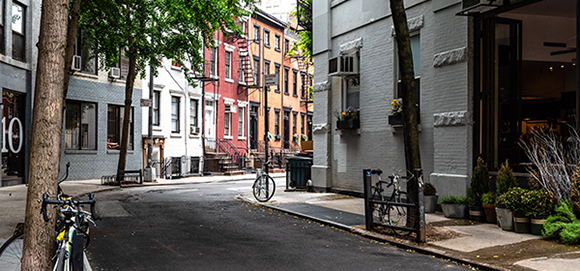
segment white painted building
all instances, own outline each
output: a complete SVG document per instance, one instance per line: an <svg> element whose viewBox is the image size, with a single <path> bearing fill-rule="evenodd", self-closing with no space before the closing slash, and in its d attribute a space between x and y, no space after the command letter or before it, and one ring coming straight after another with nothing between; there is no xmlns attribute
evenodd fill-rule
<svg viewBox="0 0 580 271"><path fill-rule="evenodd" d="M202 126L202 91L200 86L192 87L187 81L177 63L167 59L162 59L162 65L158 70L158 76L154 78L152 103L153 117L153 148L152 159L155 165L155 170L158 177L163 173L168 177L169 169L173 176L185 176L201 173L203 169ZM147 145L149 107L143 107L143 143ZM143 97L149 100L149 73L143 82ZM171 163L168 167L168 172L163 171L162 166ZM144 166L145 168L147 155L144 147Z"/></svg>
<svg viewBox="0 0 580 271"><path fill-rule="evenodd" d="M574 100L578 89L576 56L577 21L576 0L549 0L495 1L494 6L476 4L493 1L430 0L405 0L405 5L410 32L418 91L420 152L425 179L434 183L441 196L467 193L473 167L478 156L482 155L487 162L492 173L508 158L515 172L525 176L527 159L516 142L530 131L530 127L553 127L563 135L567 132L564 123L573 123L576 110ZM314 186L319 190L340 190L363 191L362 170L366 168L380 168L388 174L395 172L405 174L403 128L388 123L391 101L398 97L398 67L395 41L389 1L379 0L313 0L314 101L314 161L312 169ZM336 115L350 107L360 110L360 129L338 129ZM351 61L353 66L340 66Z"/></svg>

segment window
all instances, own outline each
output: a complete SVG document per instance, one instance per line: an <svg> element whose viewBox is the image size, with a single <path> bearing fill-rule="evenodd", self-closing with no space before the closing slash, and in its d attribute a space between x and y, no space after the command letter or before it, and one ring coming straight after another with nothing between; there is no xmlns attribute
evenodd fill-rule
<svg viewBox="0 0 580 271"><path fill-rule="evenodd" d="M264 30L264 46L269 47L270 47L270 41L269 43L270 35L270 31L265 29Z"/></svg>
<svg viewBox="0 0 580 271"><path fill-rule="evenodd" d="M296 134L297 132L297 112L293 112L293 134Z"/></svg>
<svg viewBox="0 0 580 271"><path fill-rule="evenodd" d="M264 74L266 75L270 73L269 71L270 69L270 62L266 60L263 61L265 61L264 66ZM266 90L270 91L270 86L265 86Z"/></svg>
<svg viewBox="0 0 580 271"><path fill-rule="evenodd" d="M305 115L301 115L301 134L304 135L305 133Z"/></svg>
<svg viewBox="0 0 580 271"><path fill-rule="evenodd" d="M288 90L289 84L288 86L289 68L287 67L285 67L284 74L284 94L289 95L289 88Z"/></svg>
<svg viewBox="0 0 580 271"><path fill-rule="evenodd" d="M180 131L180 97L172 97L171 104L172 105L171 112L171 132L174 133L179 133Z"/></svg>
<svg viewBox="0 0 580 271"><path fill-rule="evenodd" d="M415 35L410 37L412 54L415 79L415 88L417 105L420 105L420 35ZM400 88L400 70L398 76L399 79L397 85L397 98L402 98L403 92L398 90L402 88ZM417 118L418 123L420 123L420 118Z"/></svg>
<svg viewBox="0 0 580 271"><path fill-rule="evenodd" d="M247 30L246 21L242 20L238 20L238 26L240 26L241 31L245 34L243 35L247 35Z"/></svg>
<svg viewBox="0 0 580 271"><path fill-rule="evenodd" d="M217 48L215 47L211 47L210 50L210 77L218 76L217 75Z"/></svg>
<svg viewBox="0 0 580 271"><path fill-rule="evenodd" d="M280 119L280 113L279 109L274 109L276 110L275 115L275 120L274 133L275 135L279 135L280 133L279 121Z"/></svg>
<svg viewBox="0 0 580 271"><path fill-rule="evenodd" d="M256 25L254 25L254 31L253 36L254 42L259 43L260 37L260 27Z"/></svg>
<svg viewBox="0 0 580 271"><path fill-rule="evenodd" d="M22 5L16 2L12 2L12 19L11 17L12 25L12 58L20 61L25 62L25 28L26 30L25 20L26 8Z"/></svg>
<svg viewBox="0 0 580 271"><path fill-rule="evenodd" d="M120 55L119 62L117 66L120 70L120 79L125 80L126 80L129 72L129 60L125 55L125 50L120 50Z"/></svg>
<svg viewBox="0 0 580 271"><path fill-rule="evenodd" d="M280 93L279 81L280 75L280 66L279 64L275 64L275 70L276 78L278 78L278 82L277 80L275 87L275 91L278 93Z"/></svg>
<svg viewBox="0 0 580 271"><path fill-rule="evenodd" d="M285 51L286 55L288 53L290 49L289 44L289 40L287 39L285 39L284 44Z"/></svg>
<svg viewBox="0 0 580 271"><path fill-rule="evenodd" d="M275 50L280 51L280 35L277 35L276 33L275 38Z"/></svg>
<svg viewBox="0 0 580 271"><path fill-rule="evenodd" d="M107 143L111 143L119 145L121 141L122 137L122 128L124 120L124 115L125 107L117 105L108 105L107 122ZM128 145L128 149L133 150L133 135L134 131L133 126L133 108L131 108L130 116L129 131Z"/></svg>
<svg viewBox="0 0 580 271"><path fill-rule="evenodd" d="M226 79L231 79L231 58L232 52L228 51L226 51L225 54L225 75Z"/></svg>
<svg viewBox="0 0 580 271"><path fill-rule="evenodd" d="M198 107L199 101L195 99L191 99L190 102L190 127L198 127Z"/></svg>
<svg viewBox="0 0 580 271"><path fill-rule="evenodd" d="M301 73L301 97L304 98L306 97L306 77L304 73Z"/></svg>
<svg viewBox="0 0 580 271"><path fill-rule="evenodd" d="M224 136L231 136L231 106L233 106L229 104L225 104L224 121Z"/></svg>
<svg viewBox="0 0 580 271"><path fill-rule="evenodd" d="M65 126L65 149L96 149L97 122L96 113L96 103L89 103L73 101L66 101Z"/></svg>
<svg viewBox="0 0 580 271"><path fill-rule="evenodd" d="M153 96L152 102L152 106L151 111L152 109L153 117L152 124L155 126L159 126L160 124L160 109L160 98L161 92L159 91L154 91Z"/></svg>
<svg viewBox="0 0 580 271"><path fill-rule="evenodd" d="M244 136L244 132L245 124L244 126L245 114L245 107L239 107L238 114L238 135L239 137L243 137Z"/></svg>
<svg viewBox="0 0 580 271"><path fill-rule="evenodd" d="M298 74L296 70L293 70L293 95L294 97L298 97L297 94L297 80Z"/></svg>
<svg viewBox="0 0 580 271"><path fill-rule="evenodd" d="M81 72L86 73L93 74L97 74L97 61L96 56L92 55L90 48L88 48L87 42L91 36L82 31L79 30L74 48L74 55L81 57L81 61L80 65L81 69Z"/></svg>
<svg viewBox="0 0 580 271"><path fill-rule="evenodd" d="M5 54L5 50L4 43L5 40L4 35L4 0L0 0L0 54Z"/></svg>
<svg viewBox="0 0 580 271"><path fill-rule="evenodd" d="M260 59L258 56L254 56L253 60L254 64L253 75L253 81L254 85L257 85L259 81L260 77Z"/></svg>

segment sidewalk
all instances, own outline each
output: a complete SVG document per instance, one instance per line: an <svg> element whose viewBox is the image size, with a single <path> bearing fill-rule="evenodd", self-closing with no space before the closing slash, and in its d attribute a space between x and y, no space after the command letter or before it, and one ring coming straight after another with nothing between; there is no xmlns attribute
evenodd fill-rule
<svg viewBox="0 0 580 271"><path fill-rule="evenodd" d="M494 224L483 224L461 219L447 219L440 213L426 215L428 243L419 244L410 239L397 238L396 236L367 231L364 226L364 199L331 193L285 192L285 173L272 174L276 180L278 188L275 195L269 202L261 203L255 200L251 192L244 193L238 196L242 200L285 212L289 214L309 219L360 235L380 242L384 242L410 250L450 260L481 269L494 270L577 270L580 265L580 248L576 246L568 246L560 244L555 240L550 240L534 235L503 231ZM16 225L23 222L26 196L26 185L0 188L0 244L10 237ZM144 183L143 186L167 185L248 180L254 180L255 174L232 176L193 177L170 180L161 179L154 183ZM107 191L118 187L100 184L100 180L90 180L88 181L67 181L62 184L63 190L72 195L79 195L91 192Z"/></svg>

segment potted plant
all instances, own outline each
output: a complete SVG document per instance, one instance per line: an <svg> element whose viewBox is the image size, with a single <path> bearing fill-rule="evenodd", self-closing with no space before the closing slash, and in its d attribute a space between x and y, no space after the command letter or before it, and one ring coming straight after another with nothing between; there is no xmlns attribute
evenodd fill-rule
<svg viewBox="0 0 580 271"><path fill-rule="evenodd" d="M487 192L489 193L485 193L482 197L482 201L484 210L485 211L486 219L489 223L496 223L497 219L496 218L495 203L497 198L497 194L494 192Z"/></svg>
<svg viewBox="0 0 580 271"><path fill-rule="evenodd" d="M547 217L552 214L554 210L554 206L551 195L548 191L541 189L543 190L533 190L528 193L529 204L529 208L526 214L530 217L531 227L531 233L535 235L541 235L544 222Z"/></svg>
<svg viewBox="0 0 580 271"><path fill-rule="evenodd" d="M529 192L531 191L518 187L514 187L506 192L505 197L505 203L508 209L513 212L514 230L519 233L530 233L531 231L530 219L528 215L528 211L530 208L530 203Z"/></svg>
<svg viewBox="0 0 580 271"><path fill-rule="evenodd" d="M487 166L482 157L478 157L477 161L477 165L474 169L473 174L471 179L471 183L469 191L469 215L471 220L478 221L482 222L485 221L485 215L483 210L482 199L483 194L489 192L489 174Z"/></svg>
<svg viewBox="0 0 580 271"><path fill-rule="evenodd" d="M458 196L451 195L440 198L440 201L444 215L445 217L452 218L465 218L467 209L467 198L464 196Z"/></svg>
<svg viewBox="0 0 580 271"><path fill-rule="evenodd" d="M513 230L513 213L507 209L505 202L505 197L502 197L509 189L517 186L517 181L514 175L512 170L509 166L508 159L501 166L496 179L496 191L498 198L496 201L495 208L497 219L498 225L504 230L510 231Z"/></svg>
<svg viewBox="0 0 580 271"><path fill-rule="evenodd" d="M344 111L337 115L337 129L356 129L360 128L359 110L355 110L350 107L349 107Z"/></svg>
<svg viewBox="0 0 580 271"><path fill-rule="evenodd" d="M509 231L513 231L513 214L507 207L505 196L505 193L497 198L495 205L495 209L496 213L498 226L502 228L502 230Z"/></svg>
<svg viewBox="0 0 580 271"><path fill-rule="evenodd" d="M424 185L423 191L424 193L424 197L425 213L435 213L437 208L437 206L438 196L436 195L437 191L435 187L432 183L428 182L427 181Z"/></svg>
<svg viewBox="0 0 580 271"><path fill-rule="evenodd" d="M399 99L394 99L391 103L392 108L389 112L388 121L391 126L398 126L403 125L402 110L402 98L397 98Z"/></svg>

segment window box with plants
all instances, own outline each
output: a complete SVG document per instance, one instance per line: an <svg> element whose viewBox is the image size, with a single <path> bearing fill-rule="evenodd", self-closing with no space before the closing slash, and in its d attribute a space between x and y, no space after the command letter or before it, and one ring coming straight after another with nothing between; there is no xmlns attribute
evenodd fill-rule
<svg viewBox="0 0 580 271"><path fill-rule="evenodd" d="M392 108L389 112L388 121L389 125L394 126L402 126L403 124L402 103L402 99L400 98L398 99L394 99L391 103Z"/></svg>
<svg viewBox="0 0 580 271"><path fill-rule="evenodd" d="M340 130L349 129L356 129L360 128L360 121L359 117L360 115L358 110L355 110L350 107L344 111L339 114L338 114L336 123L337 129L342 129Z"/></svg>
<svg viewBox="0 0 580 271"><path fill-rule="evenodd" d="M467 198L464 196L460 196L451 195L440 198L440 202L445 217L450 218L465 218L467 211Z"/></svg>
<svg viewBox="0 0 580 271"><path fill-rule="evenodd" d="M424 185L424 199L425 213L435 213L437 209L437 206L438 196L436 195L437 191L435 187L432 183L428 182L427 181Z"/></svg>

